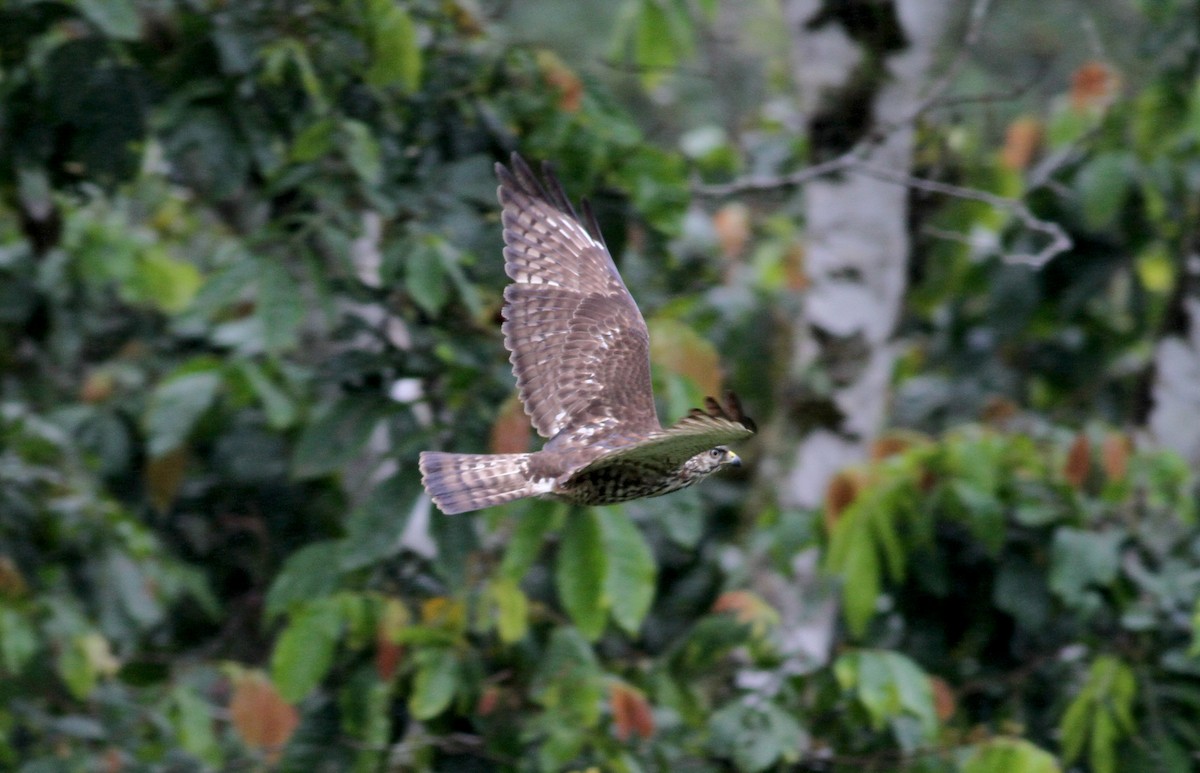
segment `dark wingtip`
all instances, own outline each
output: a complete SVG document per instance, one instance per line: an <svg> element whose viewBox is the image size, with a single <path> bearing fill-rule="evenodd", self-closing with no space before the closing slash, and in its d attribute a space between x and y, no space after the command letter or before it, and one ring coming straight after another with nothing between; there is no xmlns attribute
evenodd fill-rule
<svg viewBox="0 0 1200 773"><path fill-rule="evenodd" d="M744 413L739 397L732 391L726 391L724 405L711 396L705 398L705 411L709 416L736 422L741 424L752 432L757 432L757 427L755 422ZM700 409L693 409L693 414L700 413Z"/></svg>

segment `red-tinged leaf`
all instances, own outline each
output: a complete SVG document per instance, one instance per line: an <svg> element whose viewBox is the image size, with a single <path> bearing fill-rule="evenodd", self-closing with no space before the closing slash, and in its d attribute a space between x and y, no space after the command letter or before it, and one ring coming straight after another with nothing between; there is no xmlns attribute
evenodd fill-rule
<svg viewBox="0 0 1200 773"><path fill-rule="evenodd" d="M524 453L530 450L531 440L531 424L517 395L513 394L501 407L491 429L489 447L492 454Z"/></svg>
<svg viewBox="0 0 1200 773"><path fill-rule="evenodd" d="M1019 413L1019 408L1016 403L1005 397L996 395L988 399L981 412L981 419L988 424L1001 426L1005 424Z"/></svg>
<svg viewBox="0 0 1200 773"><path fill-rule="evenodd" d="M925 443L926 439L921 433L901 431L892 431L878 438L871 444L870 457L872 461L880 461L902 453L914 447Z"/></svg>
<svg viewBox="0 0 1200 773"><path fill-rule="evenodd" d="M742 255L749 240L751 232L749 208L745 205L740 203L730 203L720 208L713 216L713 226L724 257L731 260L735 259Z"/></svg>
<svg viewBox="0 0 1200 773"><path fill-rule="evenodd" d="M1081 489L1085 483L1090 470L1091 454L1091 446L1086 434L1080 433L1072 444L1063 469L1063 475L1066 481L1075 489Z"/></svg>
<svg viewBox="0 0 1200 773"><path fill-rule="evenodd" d="M786 288L796 292L802 292L808 289L812 284L812 279L807 271L806 262L806 254L804 246L800 241L792 243L783 255L783 264Z"/></svg>
<svg viewBox="0 0 1200 773"><path fill-rule="evenodd" d="M1127 476L1130 457L1132 452L1132 444L1129 437L1120 433L1111 433L1104 439L1101 452L1102 465L1108 479L1114 481L1121 481Z"/></svg>
<svg viewBox="0 0 1200 773"><path fill-rule="evenodd" d="M14 561L8 555L0 555L0 598L16 599L25 595L28 590L28 586L22 573Z"/></svg>
<svg viewBox="0 0 1200 773"><path fill-rule="evenodd" d="M859 469L845 469L836 474L830 481L827 487L825 501L824 522L827 532L831 534L841 515L857 498L867 484L866 472Z"/></svg>
<svg viewBox="0 0 1200 773"><path fill-rule="evenodd" d="M713 611L717 613L728 613L733 614L739 623L747 624L751 626L755 634L760 635L778 622L778 613L763 599L753 592L744 590L735 590L722 593L714 604Z"/></svg>
<svg viewBox="0 0 1200 773"><path fill-rule="evenodd" d="M101 403L109 399L114 394L116 383L113 374L106 371L92 371L85 379L80 389L79 397L81 401L91 404Z"/></svg>
<svg viewBox="0 0 1200 773"><path fill-rule="evenodd" d="M404 647L390 640L381 628L377 635L374 662L377 674L382 681L390 681L395 674L396 670L404 655Z"/></svg>
<svg viewBox="0 0 1200 773"><path fill-rule="evenodd" d="M615 732L618 739L624 742L634 735L649 739L653 734L656 727L650 705L642 692L623 682L614 681L610 686L610 704L614 720Z"/></svg>
<svg viewBox="0 0 1200 773"><path fill-rule="evenodd" d="M1038 119L1030 116L1017 118L1006 130L1005 141L1000 156L1000 163L1009 169L1018 171L1028 169L1040 148L1043 135L1042 124Z"/></svg>
<svg viewBox="0 0 1200 773"><path fill-rule="evenodd" d="M953 688L942 678L931 675L930 680L934 701L935 711L939 722L945 723L955 715L957 708L957 700Z"/></svg>
<svg viewBox="0 0 1200 773"><path fill-rule="evenodd" d="M464 631L466 626L466 608L462 601L446 597L432 597L421 603L421 619L423 624L451 631L458 632Z"/></svg>
<svg viewBox="0 0 1200 773"><path fill-rule="evenodd" d="M495 685L487 685L482 690L476 703L475 712L479 717L487 716L493 713L498 706L501 696L501 689Z"/></svg>
<svg viewBox="0 0 1200 773"><path fill-rule="evenodd" d="M1072 74L1070 94L1072 109L1079 113L1105 109L1114 102L1121 85L1121 75L1107 63L1096 61L1091 61L1083 64Z"/></svg>
<svg viewBox="0 0 1200 773"><path fill-rule="evenodd" d="M229 712L233 727L247 746L266 751L268 763L273 763L299 724L297 711L283 699L274 686L261 672L247 671L235 677L234 689L229 707Z"/></svg>
<svg viewBox="0 0 1200 773"><path fill-rule="evenodd" d="M150 457L144 466L143 475L148 499L158 513L165 514L170 510L183 480L189 457L186 444L156 457Z"/></svg>

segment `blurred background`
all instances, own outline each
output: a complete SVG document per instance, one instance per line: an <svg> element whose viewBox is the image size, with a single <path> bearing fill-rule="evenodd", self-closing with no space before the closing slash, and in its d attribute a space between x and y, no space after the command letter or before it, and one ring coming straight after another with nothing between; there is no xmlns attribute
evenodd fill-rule
<svg viewBox="0 0 1200 773"><path fill-rule="evenodd" d="M629 0L567 4L541 0L0 0L0 768L21 771L913 771L975 773L1194 771L1200 760L1200 541L1195 504L1200 428L1200 3L1195 0ZM739 449L746 466L669 497L579 511L536 500L448 518L429 505L415 468L418 451L507 452L538 447L519 403L499 328L504 278L494 164L513 153L553 162L571 197L591 199L614 257L649 323L659 415L668 423L724 388L736 389L761 432Z"/></svg>

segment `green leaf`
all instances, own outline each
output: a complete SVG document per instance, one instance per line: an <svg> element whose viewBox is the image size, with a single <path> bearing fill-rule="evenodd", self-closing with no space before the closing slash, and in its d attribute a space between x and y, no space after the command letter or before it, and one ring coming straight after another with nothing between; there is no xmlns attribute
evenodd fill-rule
<svg viewBox="0 0 1200 773"><path fill-rule="evenodd" d="M7 675L18 675L38 650L38 643L35 629L25 617L12 609L0 608L0 664Z"/></svg>
<svg viewBox="0 0 1200 773"><path fill-rule="evenodd" d="M1124 152L1111 152L1098 155L1079 172L1076 181L1076 187L1082 203L1084 221L1089 228L1099 230L1110 227L1115 221L1131 191L1133 180L1133 161L1131 156Z"/></svg>
<svg viewBox="0 0 1200 773"><path fill-rule="evenodd" d="M358 121L348 119L343 122L343 128L348 141L345 147L346 158L351 167L362 181L370 185L375 185L379 183L383 175L381 152L378 143L367 125Z"/></svg>
<svg viewBox="0 0 1200 773"><path fill-rule="evenodd" d="M258 300L255 312L262 323L266 345L269 351L279 351L294 346L298 327L304 316L305 302L299 287L286 269L279 262L261 258L258 262L259 272Z"/></svg>
<svg viewBox="0 0 1200 773"><path fill-rule="evenodd" d="M608 600L604 592L607 563L599 515L593 509L572 512L568 517L557 557L555 579L560 602L587 640L596 640L603 632L607 616Z"/></svg>
<svg viewBox="0 0 1200 773"><path fill-rule="evenodd" d="M334 148L334 137L336 125L332 118L321 118L304 128L294 139L290 151L290 155L293 160L302 163L311 162L328 154Z"/></svg>
<svg viewBox="0 0 1200 773"><path fill-rule="evenodd" d="M370 36L372 62L364 78L368 84L381 87L396 86L407 92L415 91L420 85L422 70L422 58L414 24L408 12L401 6L391 0L368 0L368 28Z"/></svg>
<svg viewBox="0 0 1200 773"><path fill-rule="evenodd" d="M134 272L125 288L125 294L129 300L151 305L165 312L174 313L182 311L189 306L203 283L203 279L198 269L188 262L171 258L160 248L153 248L141 252L134 264Z"/></svg>
<svg viewBox="0 0 1200 773"><path fill-rule="evenodd" d="M1120 531L1097 533L1064 527L1055 532L1051 555L1050 589L1068 604L1076 607L1085 602L1088 589L1094 586L1106 587L1115 580L1120 562L1120 547L1126 536Z"/></svg>
<svg viewBox="0 0 1200 773"><path fill-rule="evenodd" d="M733 701L713 714L708 722L711 732L710 747L716 754L732 758L738 771L763 771L777 762L795 762L808 745L808 735L792 715L772 703L751 704Z"/></svg>
<svg viewBox="0 0 1200 773"><path fill-rule="evenodd" d="M437 716L449 706L457 687L459 676L459 661L452 649L441 647L419 650L414 657L417 669L413 684L413 690L409 700L409 710L415 719L424 721Z"/></svg>
<svg viewBox="0 0 1200 773"><path fill-rule="evenodd" d="M538 556L544 543L546 535L556 521L560 520L565 508L563 504L547 500L536 500L529 503L527 510L519 516L516 527L508 541L499 571L507 577L518 582L523 578Z"/></svg>
<svg viewBox="0 0 1200 773"><path fill-rule="evenodd" d="M436 239L425 238L420 240L408 256L405 266L405 288L412 299L423 311L432 316L437 315L449 298L449 289L443 263L443 258Z"/></svg>
<svg viewBox="0 0 1200 773"><path fill-rule="evenodd" d="M870 526L869 497L860 497L843 512L833 531L825 562L827 571L840 575L843 582L843 613L852 636L858 638L865 634L867 626L875 612L876 602L881 589L881 575L882 569Z"/></svg>
<svg viewBox="0 0 1200 773"><path fill-rule="evenodd" d="M340 613L340 599L330 597L317 600L299 609L293 616L278 638L271 659L271 676L282 697L290 703L297 703L317 686L330 668L342 627L342 617Z"/></svg>
<svg viewBox="0 0 1200 773"><path fill-rule="evenodd" d="M901 747L910 752L933 739L938 728L932 690L928 676L910 659L896 652L868 650L857 650L842 655L834 664L834 673L842 689L853 693L866 712L873 728L880 729L889 724Z"/></svg>
<svg viewBox="0 0 1200 773"><path fill-rule="evenodd" d="M346 533L340 554L340 563L343 570L350 571L364 567L397 554L401 549L402 539L412 513L415 500L422 491L418 475L413 469L402 470L376 486L363 504L352 513L346 526Z"/></svg>
<svg viewBox="0 0 1200 773"><path fill-rule="evenodd" d="M602 533L603 547L607 566L604 578L604 592L611 605L612 618L627 634L636 635L653 601L656 587L657 569L654 557L641 532L619 507L596 508Z"/></svg>
<svg viewBox="0 0 1200 773"><path fill-rule="evenodd" d="M339 566L339 543L333 539L308 545L290 555L266 594L265 611L269 619L289 610L294 605L327 595L336 590L341 573Z"/></svg>
<svg viewBox="0 0 1200 773"><path fill-rule="evenodd" d="M288 394L269 377L263 367L252 361L244 360L238 363L238 368L252 388L264 410L268 424L272 429L281 430L290 428L297 419L298 411L295 403Z"/></svg>
<svg viewBox="0 0 1200 773"><path fill-rule="evenodd" d="M511 644L525 638L528 626L528 600L515 581L505 576L495 580L490 584L489 593L495 606L498 633L501 641Z"/></svg>
<svg viewBox="0 0 1200 773"><path fill-rule="evenodd" d="M1061 768L1053 755L1023 739L999 737L987 740L977 745L963 764L962 773L1061 773Z"/></svg>
<svg viewBox="0 0 1200 773"><path fill-rule="evenodd" d="M160 456L177 448L184 443L200 418L214 402L222 381L218 372L204 371L177 376L159 384L153 392L145 418L144 425L148 438L148 450L151 456Z"/></svg>
<svg viewBox="0 0 1200 773"><path fill-rule="evenodd" d="M76 0L79 10L106 35L122 40L136 40L141 34L141 21L133 0Z"/></svg>
<svg viewBox="0 0 1200 773"><path fill-rule="evenodd" d="M314 477L332 472L358 455L389 407L372 396L359 395L346 397L333 404L321 417L306 427L296 446L292 462L293 472L299 478Z"/></svg>
<svg viewBox="0 0 1200 773"><path fill-rule="evenodd" d="M171 691L173 722L182 748L211 766L219 766L221 761L221 750L213 729L214 718L212 708L192 687L180 684Z"/></svg>
<svg viewBox="0 0 1200 773"><path fill-rule="evenodd" d="M560 724L593 727L599 721L602 690L602 673L592 648L576 629L560 626L551 634L550 641L538 664L538 669L530 688L530 694L534 701L552 713L557 714Z"/></svg>

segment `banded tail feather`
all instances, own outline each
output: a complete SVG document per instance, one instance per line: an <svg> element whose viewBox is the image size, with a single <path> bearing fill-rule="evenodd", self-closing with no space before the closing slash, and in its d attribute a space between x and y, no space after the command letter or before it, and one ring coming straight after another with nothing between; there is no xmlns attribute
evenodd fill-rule
<svg viewBox="0 0 1200 773"><path fill-rule="evenodd" d="M419 466L425 488L436 505L446 514L455 514L487 507L542 493L546 490L545 486L540 487L528 478L528 453L491 455L436 452L427 451L420 454Z"/></svg>

